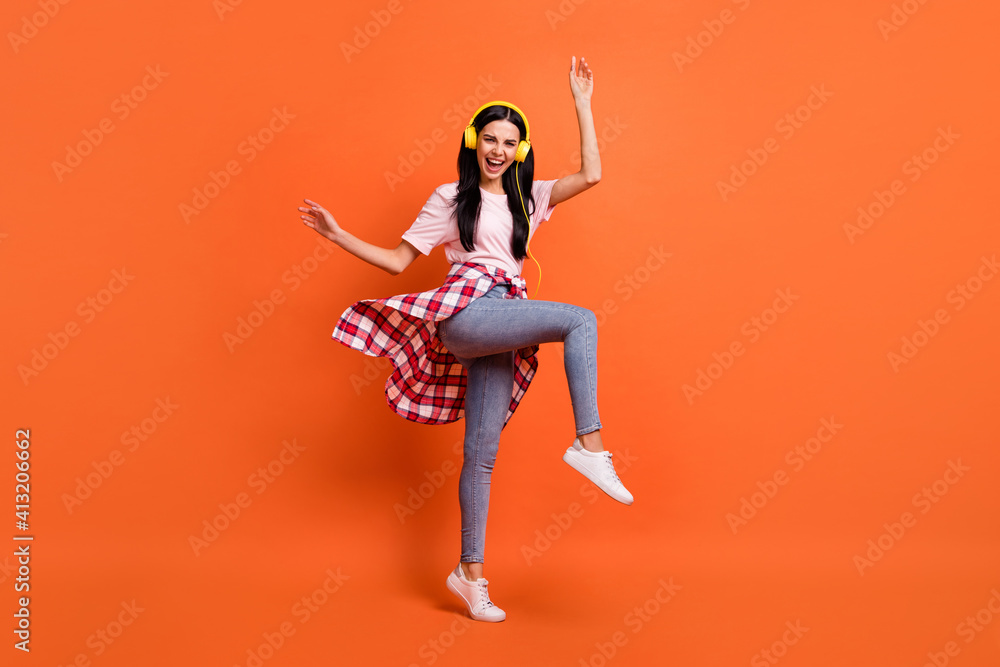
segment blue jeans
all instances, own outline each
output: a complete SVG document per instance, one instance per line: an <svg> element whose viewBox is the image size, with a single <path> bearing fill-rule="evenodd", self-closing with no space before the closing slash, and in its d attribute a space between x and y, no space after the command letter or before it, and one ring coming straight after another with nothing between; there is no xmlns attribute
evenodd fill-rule
<svg viewBox="0 0 1000 667"><path fill-rule="evenodd" d="M437 323L437 334L446 348L466 369L464 460L459 481L459 495L462 524L462 562L484 562L484 546L491 477L499 446L499 439L508 410L514 385L515 351L528 346L549 342L563 342L565 367L577 436L601 429L596 397L597 373L596 357L597 323L595 314L589 309L564 303L503 297L508 293L508 285L498 285L457 313Z"/></svg>

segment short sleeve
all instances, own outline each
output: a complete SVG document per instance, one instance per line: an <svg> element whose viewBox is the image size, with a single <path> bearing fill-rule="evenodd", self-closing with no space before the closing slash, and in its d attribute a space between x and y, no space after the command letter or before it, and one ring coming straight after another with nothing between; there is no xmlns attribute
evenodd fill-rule
<svg viewBox="0 0 1000 667"><path fill-rule="evenodd" d="M408 230L402 235L402 239L410 243L424 255L428 255L436 246L446 241L450 232L454 231L455 225L451 203L446 196L447 186L440 186L433 192Z"/></svg>
<svg viewBox="0 0 1000 667"><path fill-rule="evenodd" d="M555 206L549 204L552 190L557 180L551 180L547 181L533 181L532 192L534 199L534 209L531 218L534 226L549 219L553 211Z"/></svg>

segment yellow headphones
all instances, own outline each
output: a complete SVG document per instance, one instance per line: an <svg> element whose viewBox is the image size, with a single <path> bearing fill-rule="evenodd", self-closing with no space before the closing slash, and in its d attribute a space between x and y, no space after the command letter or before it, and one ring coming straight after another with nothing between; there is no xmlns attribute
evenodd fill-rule
<svg viewBox="0 0 1000 667"><path fill-rule="evenodd" d="M515 162L515 180L525 217L529 224L529 239L531 235L530 230L531 220L527 213L520 187L520 182L517 168L519 163L524 162L531 148L530 139L530 128L526 117L522 111L514 105L503 101L491 101L479 108L473 115L464 132L464 144L466 148L475 150L478 146L478 135L474 123L476 117L486 108L497 105L508 107L517 113L522 118L526 130L524 139L519 142L514 158ZM540 287L541 275L541 266L530 252L530 239L526 246L527 255L538 265L539 275L535 293L536 297Z"/></svg>
<svg viewBox="0 0 1000 667"><path fill-rule="evenodd" d="M501 101L492 101L479 108L473 115L464 133L465 147L474 150L478 147L478 137L474 122L475 118L484 110L489 107L498 105L507 107L513 110L520 115L525 125L526 133L525 139L520 141L514 158L516 162L524 162L530 149L530 129L525 115L520 109L512 104Z"/></svg>

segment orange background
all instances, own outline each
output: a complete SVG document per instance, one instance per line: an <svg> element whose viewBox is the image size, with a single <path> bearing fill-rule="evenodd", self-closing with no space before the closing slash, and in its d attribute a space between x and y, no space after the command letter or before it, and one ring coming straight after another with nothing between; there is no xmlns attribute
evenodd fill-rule
<svg viewBox="0 0 1000 667"><path fill-rule="evenodd" d="M893 3L696 2L318 3L216 2L69 2L47 19L39 1L6 2L4 216L1 232L4 429L31 428L31 655L3 646L3 664L216 665L269 665L756 665L996 665L1000 655L1000 572L997 420L1000 283L983 263L998 252L995 5L906 2L892 32ZM296 208L305 196L324 204L347 230L374 244L394 248L435 186L453 180L461 130L474 108L497 97L516 103L529 117L539 180L578 169L579 136L567 79L570 56L583 54L596 72L593 108L602 151L602 184L557 208L531 245L545 270L539 298L588 306L599 314L599 402L604 438L637 502L629 508L599 496L559 459L574 433L560 345L543 345L538 375L504 436L493 485L485 564L493 598L509 615L501 625L467 622L443 582L460 554L457 485L463 422L433 427L407 422L388 410L381 389L389 368L329 339L337 317L355 300L431 289L449 269L440 248L395 278L335 248L324 262L307 262L321 238L300 222ZM281 300L244 341L227 346L225 336L275 291ZM844 226L891 191L894 202L853 243ZM718 185L767 145L766 160L724 199ZM792 463L826 419L843 426L807 462ZM5 628L16 608L11 555L0 570ZM278 457L286 440L301 449L265 486L253 475ZM306 620L298 601L321 590L330 570L342 578ZM921 324L933 332L905 364L890 363ZM189 221L183 214L214 174L224 184ZM14 449L8 440L2 498L13 506ZM196 553L189 540L214 519L225 528ZM701 370L716 377L702 395L685 396ZM54 166L80 145L87 155L61 175ZM782 314L768 313L781 289L798 297ZM66 500L90 474L97 488L68 507ZM925 151L935 161L916 179L908 161ZM745 524L730 526L744 499L759 506ZM229 524L217 515L239 498L250 501ZM960 306L954 289L990 274ZM429 497L411 514L396 514L421 489ZM37 374L21 374L45 348L51 357ZM885 551L867 567L857 564L880 538ZM671 255L653 271L645 267L653 249ZM145 440L122 442L122 434L146 424ZM400 183L386 183L403 161L413 168ZM536 268L529 260L524 275L535 298ZM268 135L275 108L291 116ZM798 112L801 120L790 134L780 119ZM261 149L251 155L244 142L260 132ZM114 101L137 87L133 109Z"/></svg>

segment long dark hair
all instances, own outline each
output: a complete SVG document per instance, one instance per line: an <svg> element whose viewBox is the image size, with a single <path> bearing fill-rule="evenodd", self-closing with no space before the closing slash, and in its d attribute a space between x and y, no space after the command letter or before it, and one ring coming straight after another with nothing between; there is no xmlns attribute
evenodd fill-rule
<svg viewBox="0 0 1000 667"><path fill-rule="evenodd" d="M452 202L454 206L462 244L466 251L475 250L474 237L477 229L482 200L480 189L481 170L478 162L476 149L466 148L463 137L457 161L459 176L458 191ZM512 254L516 261L526 258L526 246L529 230L529 222L524 213L518 191L518 179L520 183L520 191L524 198L524 205L530 216L535 211L532 190L534 151L532 147L523 163L512 163L502 175L502 184L506 194L508 206L513 218L513 229L511 241ZM496 120L508 120L518 128L521 140L525 140L526 128L520 114L508 107L494 104L480 112L473 121L478 135L486 125Z"/></svg>

